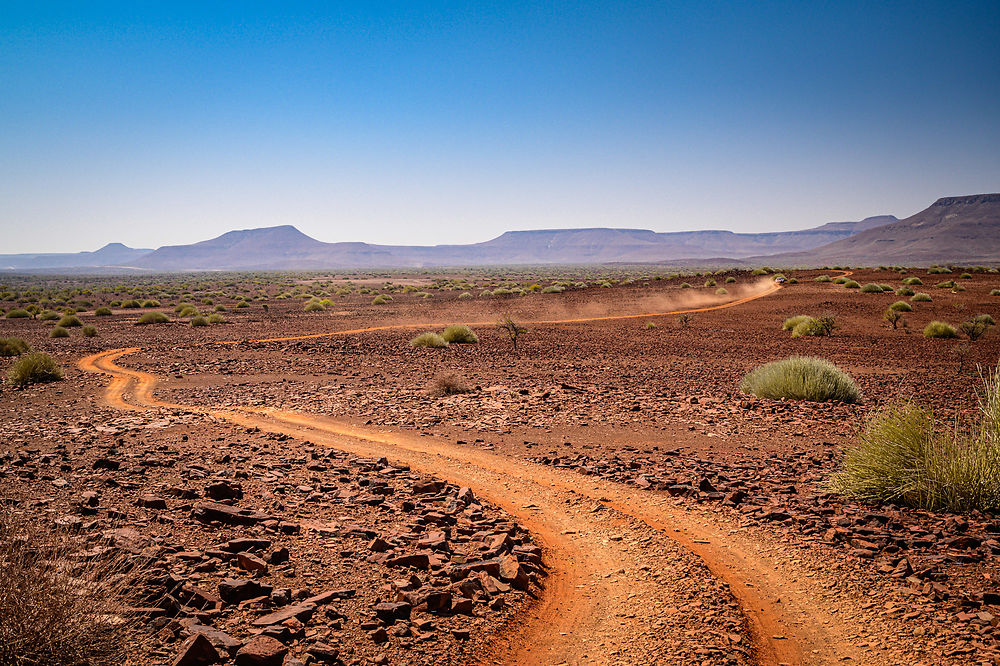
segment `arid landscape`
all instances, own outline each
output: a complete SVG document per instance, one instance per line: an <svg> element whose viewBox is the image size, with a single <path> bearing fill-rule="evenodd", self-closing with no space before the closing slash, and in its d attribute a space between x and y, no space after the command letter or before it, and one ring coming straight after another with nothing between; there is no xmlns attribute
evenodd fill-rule
<svg viewBox="0 0 1000 666"><path fill-rule="evenodd" d="M68 535L71 561L82 571L112 560L129 583L128 604L117 609L131 664L452 663L743 663L988 664L1000 657L995 627L1000 624L1000 523L992 513L925 510L851 500L830 484L868 417L900 397L928 406L944 424L975 414L977 389L1000 355L1000 338L988 325L980 339L924 337L926 324L1000 316L1000 277L995 270L882 268L704 274L596 269L447 273L198 275L149 278L12 278L3 287L2 337L17 338L53 358L65 373L60 381L3 386L1 474L7 513L41 531ZM825 358L857 380L859 403L761 399L741 391L741 378L761 364L795 355ZM411 345L416 335L468 323L478 341L436 348ZM782 324L796 315L834 318L833 334L793 336ZM895 325L883 316L912 280L931 300L918 299ZM166 322L135 325L156 311Z"/></svg>

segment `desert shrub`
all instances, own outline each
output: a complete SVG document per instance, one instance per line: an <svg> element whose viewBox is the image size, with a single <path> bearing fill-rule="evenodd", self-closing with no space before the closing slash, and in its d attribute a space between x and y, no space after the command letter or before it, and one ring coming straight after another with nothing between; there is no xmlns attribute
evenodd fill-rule
<svg viewBox="0 0 1000 666"><path fill-rule="evenodd" d="M924 292L918 292L911 297L911 302L931 302L932 300L931 296Z"/></svg>
<svg viewBox="0 0 1000 666"><path fill-rule="evenodd" d="M160 307L160 302L156 300L152 299L148 299L142 302L142 308L149 308Z"/></svg>
<svg viewBox="0 0 1000 666"><path fill-rule="evenodd" d="M541 293L545 294L562 293L566 290L560 286L548 286L542 289L541 288Z"/></svg>
<svg viewBox="0 0 1000 666"><path fill-rule="evenodd" d="M912 306L904 301L896 301L890 305L888 309L893 311L904 312L912 312L913 310Z"/></svg>
<svg viewBox="0 0 1000 666"><path fill-rule="evenodd" d="M655 322L650 321L646 323L644 328L647 330L651 330L657 328L657 326Z"/></svg>
<svg viewBox="0 0 1000 666"><path fill-rule="evenodd" d="M895 290L895 295L900 296L912 296L916 292L908 286L904 285Z"/></svg>
<svg viewBox="0 0 1000 666"><path fill-rule="evenodd" d="M989 295L994 296L1000 296L1000 289L992 289L989 293Z"/></svg>
<svg viewBox="0 0 1000 666"><path fill-rule="evenodd" d="M69 333L67 329L60 326L57 326L50 330L49 338L57 339L58 338L65 338L69 337Z"/></svg>
<svg viewBox="0 0 1000 666"><path fill-rule="evenodd" d="M959 277L959 279L972 279L972 274L965 272L966 273L962 273Z"/></svg>
<svg viewBox="0 0 1000 666"><path fill-rule="evenodd" d="M932 413L910 402L895 402L880 410L867 421L857 444L846 450L839 472L832 479L831 488L849 497L872 502L888 502L933 510L945 509L951 511L994 510L1000 507L1000 367L983 380L983 389L980 393L978 417L964 423L944 425L937 422Z"/></svg>
<svg viewBox="0 0 1000 666"><path fill-rule="evenodd" d="M454 372L442 372L434 377L428 387L428 393L433 396L442 396L468 393L473 390L464 379L458 374Z"/></svg>
<svg viewBox="0 0 1000 666"><path fill-rule="evenodd" d="M804 315L798 315L789 318L785 320L783 324L782 329L786 331L790 331L794 329L798 324L804 321L811 319L811 317Z"/></svg>
<svg viewBox="0 0 1000 666"><path fill-rule="evenodd" d="M981 314L973 317L966 321L961 323L959 327L962 332L973 342L979 339L991 327L995 325L995 322L991 316L986 314Z"/></svg>
<svg viewBox="0 0 1000 666"><path fill-rule="evenodd" d="M441 334L441 336L447 343L466 344L473 344L478 342L478 338L471 328L465 325L456 325L447 326Z"/></svg>
<svg viewBox="0 0 1000 666"><path fill-rule="evenodd" d="M845 288L850 289L860 289L860 284L856 281L852 280L848 280L843 283Z"/></svg>
<svg viewBox="0 0 1000 666"><path fill-rule="evenodd" d="M805 337L818 337L828 335L827 329L820 320L812 317L806 317L804 320L797 323L792 330L792 338Z"/></svg>
<svg viewBox="0 0 1000 666"><path fill-rule="evenodd" d="M20 308L16 308L9 311L5 316L9 319L25 318L29 318L30 314L25 310Z"/></svg>
<svg viewBox="0 0 1000 666"><path fill-rule="evenodd" d="M761 268L757 268L759 269L754 269L751 274L754 276L760 276L767 275L768 271Z"/></svg>
<svg viewBox="0 0 1000 666"><path fill-rule="evenodd" d="M842 285L848 282L848 279L844 277L838 277L832 280L833 285L834 284Z"/></svg>
<svg viewBox="0 0 1000 666"><path fill-rule="evenodd" d="M36 317L41 321L55 321L61 318L58 313L48 310L44 310Z"/></svg>
<svg viewBox="0 0 1000 666"><path fill-rule="evenodd" d="M133 309L141 307L139 301L132 299L134 300L126 300L121 303L121 307L127 309Z"/></svg>
<svg viewBox="0 0 1000 666"><path fill-rule="evenodd" d="M372 305L381 305L389 303L389 298L384 295L380 295L375 297L372 301Z"/></svg>
<svg viewBox="0 0 1000 666"><path fill-rule="evenodd" d="M105 307L100 307L95 310L95 316L111 316L112 312L109 308Z"/></svg>
<svg viewBox="0 0 1000 666"><path fill-rule="evenodd" d="M199 315L198 309L191 305L187 305L181 309L177 313L178 317L184 318L189 317L194 317Z"/></svg>
<svg viewBox="0 0 1000 666"><path fill-rule="evenodd" d="M903 279L902 282L904 285L915 286L919 286L923 285L922 280L918 277L914 276L907 278Z"/></svg>
<svg viewBox="0 0 1000 666"><path fill-rule="evenodd" d="M935 285L937 288L946 289L951 289L955 287L956 283L953 281L943 281Z"/></svg>
<svg viewBox="0 0 1000 666"><path fill-rule="evenodd" d="M708 279L704 284L706 288L718 286L716 280L712 279Z"/></svg>
<svg viewBox="0 0 1000 666"><path fill-rule="evenodd" d="M11 357L20 355L30 351L30 347L25 340L15 337L2 337L0 340L0 357Z"/></svg>
<svg viewBox="0 0 1000 666"><path fill-rule="evenodd" d="M220 314L214 313L209 315L207 320L209 324L222 324L226 322L225 318Z"/></svg>
<svg viewBox="0 0 1000 666"><path fill-rule="evenodd" d="M853 379L830 362L820 358L794 356L789 358L769 363L754 370L744 377L740 387L743 392L769 399L788 399L821 402L835 400L854 404L860 400L860 391Z"/></svg>
<svg viewBox="0 0 1000 666"><path fill-rule="evenodd" d="M693 286L686 282L683 282L678 286L683 289L687 289L692 288L692 287Z"/></svg>
<svg viewBox="0 0 1000 666"><path fill-rule="evenodd" d="M726 276L725 283L727 284L731 284L737 282L736 278L732 276L728 276L727 278Z"/></svg>
<svg viewBox="0 0 1000 666"><path fill-rule="evenodd" d="M962 292L966 291L966 288L961 285L957 284L953 287L952 292L955 293Z"/></svg>
<svg viewBox="0 0 1000 666"><path fill-rule="evenodd" d="M72 315L68 315L61 318L56 326L65 327L79 327L83 325L80 319Z"/></svg>
<svg viewBox="0 0 1000 666"><path fill-rule="evenodd" d="M83 326L81 330L83 337L97 337L97 329L93 326L87 325L89 326Z"/></svg>
<svg viewBox="0 0 1000 666"><path fill-rule="evenodd" d="M940 321L930 321L923 330L924 337L929 338L953 338L957 337L956 329L948 323Z"/></svg>
<svg viewBox="0 0 1000 666"><path fill-rule="evenodd" d="M129 573L130 563L125 554L79 561L74 555L80 549L64 533L45 531L37 524L14 513L12 509L1 509L0 514L0 609L0 663L21 666L111 666L128 662L127 643L122 637L139 618L127 609L139 603L137 579Z"/></svg>
<svg viewBox="0 0 1000 666"><path fill-rule="evenodd" d="M814 282L825 283L831 282L831 278L827 275L821 275L814 278Z"/></svg>
<svg viewBox="0 0 1000 666"><path fill-rule="evenodd" d="M715 292L716 295L726 295L730 292L724 288L717 288Z"/></svg>
<svg viewBox="0 0 1000 666"><path fill-rule="evenodd" d="M242 300L238 302L237 302L235 306L238 309L249 308L250 306L248 302Z"/></svg>
<svg viewBox="0 0 1000 666"><path fill-rule="evenodd" d="M325 311L326 307L318 301L309 301L304 307L304 312L318 312Z"/></svg>
<svg viewBox="0 0 1000 666"><path fill-rule="evenodd" d="M201 327L208 326L209 323L206 317L199 315L192 318L190 322L190 326L195 327Z"/></svg>
<svg viewBox="0 0 1000 666"><path fill-rule="evenodd" d="M223 305L219 304L221 305L216 305L214 309L214 312L219 313L223 313L227 311L227 308ZM330 303L331 302L327 301L323 305L330 304Z"/></svg>
<svg viewBox="0 0 1000 666"><path fill-rule="evenodd" d="M880 285L872 283L868 283L860 288L861 293L881 293L884 291Z"/></svg>
<svg viewBox="0 0 1000 666"><path fill-rule="evenodd" d="M149 312L144 314L137 320L136 325L145 325L165 323L169 321L168 317L162 312Z"/></svg>
<svg viewBox="0 0 1000 666"><path fill-rule="evenodd" d="M464 292L460 294L458 298L461 300L469 300L473 298L473 295L469 292Z"/></svg>
<svg viewBox="0 0 1000 666"><path fill-rule="evenodd" d="M63 373L61 369L49 355L41 352L30 352L22 355L16 360L8 371L7 380L15 386L23 386L34 383L40 383L62 379ZM0 596L4 590L0 588ZM0 572L4 569L1 565Z"/></svg>
<svg viewBox="0 0 1000 666"><path fill-rule="evenodd" d="M410 346L416 348L420 347L429 348L441 348L448 347L449 343L440 335L434 332L426 332L417 336L410 340Z"/></svg>

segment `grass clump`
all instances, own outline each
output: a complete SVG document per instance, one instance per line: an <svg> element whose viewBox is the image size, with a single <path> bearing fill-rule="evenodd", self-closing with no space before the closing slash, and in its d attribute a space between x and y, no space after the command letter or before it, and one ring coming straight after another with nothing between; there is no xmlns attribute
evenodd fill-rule
<svg viewBox="0 0 1000 666"><path fill-rule="evenodd" d="M926 325L922 332L925 338L953 338L957 337L957 331L953 326L945 322L939 321L932 321Z"/></svg>
<svg viewBox="0 0 1000 666"><path fill-rule="evenodd" d="M421 347L426 348L444 348L449 346L449 343L440 335L434 332L426 332L417 336L410 340L411 347L417 348Z"/></svg>
<svg viewBox="0 0 1000 666"><path fill-rule="evenodd" d="M815 278L814 279L815 282L823 283L827 283L831 282L831 278L827 275L820 275Z"/></svg>
<svg viewBox="0 0 1000 666"><path fill-rule="evenodd" d="M30 314L25 310L20 308L16 308L9 311L5 316L6 318L10 319L25 318L29 318Z"/></svg>
<svg viewBox="0 0 1000 666"><path fill-rule="evenodd" d="M162 312L149 312L144 314L137 320L136 325L145 325L165 323L169 321L168 317Z"/></svg>
<svg viewBox="0 0 1000 666"><path fill-rule="evenodd" d="M65 327L79 327L83 325L80 319L72 315L68 315L61 318L56 326Z"/></svg>
<svg viewBox="0 0 1000 666"><path fill-rule="evenodd" d="M913 286L919 286L924 285L922 281L919 277L914 276L903 279L902 282L904 285Z"/></svg>
<svg viewBox="0 0 1000 666"><path fill-rule="evenodd" d="M88 338L97 336L97 331L96 327L90 325L82 327L81 331L83 336Z"/></svg>
<svg viewBox="0 0 1000 666"><path fill-rule="evenodd" d="M65 338L69 337L69 332L67 329L60 326L56 326L51 330L49 334L49 338Z"/></svg>
<svg viewBox="0 0 1000 666"><path fill-rule="evenodd" d="M304 307L304 312L321 312L326 310L326 308L321 302L317 301L309 301Z"/></svg>
<svg viewBox="0 0 1000 666"><path fill-rule="evenodd" d="M112 316L112 311L107 307L100 307L95 310L95 316Z"/></svg>
<svg viewBox="0 0 1000 666"><path fill-rule="evenodd" d="M44 310L36 317L41 321L55 321L61 319L58 313L48 310Z"/></svg>
<svg viewBox="0 0 1000 666"><path fill-rule="evenodd" d="M924 292L918 292L911 297L911 302L932 302L932 297L928 294Z"/></svg>
<svg viewBox="0 0 1000 666"><path fill-rule="evenodd" d="M384 295L379 295L374 298L371 303L373 305L381 305L389 303L389 298Z"/></svg>
<svg viewBox="0 0 1000 666"><path fill-rule="evenodd" d="M913 289L908 286L904 285L895 290L895 295L900 296L913 296L915 292Z"/></svg>
<svg viewBox="0 0 1000 666"><path fill-rule="evenodd" d="M192 318L190 322L190 326L195 327L201 327L208 326L209 323L206 317L199 315Z"/></svg>
<svg viewBox="0 0 1000 666"><path fill-rule="evenodd" d="M860 284L856 281L852 280L848 280L843 283L845 288L850 289L860 289Z"/></svg>
<svg viewBox="0 0 1000 666"><path fill-rule="evenodd" d="M1000 289L993 289L988 293L992 296L1000 296Z"/></svg>
<svg viewBox="0 0 1000 666"><path fill-rule="evenodd" d="M888 502L933 510L964 511L979 510L991 511L1000 507L1000 367L984 378L978 402L978 418L944 427L935 420L933 413L909 402L896 402L885 407L868 420L856 445L846 451L840 470L831 480L831 488L851 498L878 503Z"/></svg>
<svg viewBox="0 0 1000 666"><path fill-rule="evenodd" d="M441 336L447 343L466 344L474 344L478 342L478 338L468 325L455 325L447 326L441 334Z"/></svg>
<svg viewBox="0 0 1000 666"><path fill-rule="evenodd" d="M222 315L217 313L214 313L208 316L208 324L220 324L227 323L225 319Z"/></svg>
<svg viewBox="0 0 1000 666"><path fill-rule="evenodd" d="M30 351L30 347L26 341L20 338L12 337L4 337L0 339L0 357L10 357L19 356Z"/></svg>
<svg viewBox="0 0 1000 666"><path fill-rule="evenodd" d="M10 383L16 386L25 386L29 384L46 382L58 380L63 377L63 372L49 355L41 352L32 352L21 355L9 369L7 378ZM5 568L0 566L0 570ZM0 592L4 588L0 587Z"/></svg>
<svg viewBox="0 0 1000 666"><path fill-rule="evenodd" d="M799 324L812 318L806 315L800 315L792 317L785 320L781 329L787 331L792 331Z"/></svg>
<svg viewBox="0 0 1000 666"><path fill-rule="evenodd" d="M953 289L957 284L953 281L943 281L935 285L935 287L943 289Z"/></svg>
<svg viewBox="0 0 1000 666"><path fill-rule="evenodd" d="M861 287L860 288L861 293L882 293L883 289L882 286L874 283L868 283Z"/></svg>
<svg viewBox="0 0 1000 666"><path fill-rule="evenodd" d="M452 395L469 393L473 390L464 379L458 374L454 372L444 372L435 376L428 387L428 394L438 397Z"/></svg>
<svg viewBox="0 0 1000 666"><path fill-rule="evenodd" d="M903 312L912 312L913 310L912 306L904 301L896 301L890 305L888 309L892 311Z"/></svg>
<svg viewBox="0 0 1000 666"><path fill-rule="evenodd" d="M792 338L807 337L816 337L823 336L828 334L826 328L820 320L812 317L808 317L803 321L799 322L792 330Z"/></svg>
<svg viewBox="0 0 1000 666"><path fill-rule="evenodd" d="M789 358L769 363L754 370L744 377L740 387L742 391L761 398L801 400L813 402L839 401L853 404L860 400L860 390L852 378L824 358L794 356Z"/></svg>

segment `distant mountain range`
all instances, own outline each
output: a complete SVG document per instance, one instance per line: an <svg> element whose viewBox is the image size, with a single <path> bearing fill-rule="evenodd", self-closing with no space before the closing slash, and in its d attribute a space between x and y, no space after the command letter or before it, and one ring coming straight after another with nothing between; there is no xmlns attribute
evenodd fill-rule
<svg viewBox="0 0 1000 666"><path fill-rule="evenodd" d="M36 271L139 270L149 272L220 270L299 270L536 264L655 263L697 261L739 265L769 263L785 266L835 264L904 264L1000 262L1000 193L941 199L926 210L902 221L889 214L852 222L837 222L799 231L764 233L740 233L713 230L663 233L646 230L608 228L512 231L488 241L466 245L394 246L352 242L321 242L288 225L228 232L216 238L188 245L166 246L153 250L133 249L114 242L92 253L0 255L0 268L17 271Z"/></svg>

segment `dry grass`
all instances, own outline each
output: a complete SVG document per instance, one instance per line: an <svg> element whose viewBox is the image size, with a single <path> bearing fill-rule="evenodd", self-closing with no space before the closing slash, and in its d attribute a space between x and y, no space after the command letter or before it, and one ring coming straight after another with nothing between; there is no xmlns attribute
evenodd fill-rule
<svg viewBox="0 0 1000 666"><path fill-rule="evenodd" d="M860 391L853 379L830 362L820 358L794 356L789 358L769 363L754 370L744 377L740 387L743 392L767 399L785 399L821 402L834 400L853 404L860 400Z"/></svg>
<svg viewBox="0 0 1000 666"><path fill-rule="evenodd" d="M8 370L8 381L15 386L25 386L29 384L46 382L58 380L63 377L63 371L48 354L40 352L22 354Z"/></svg>
<svg viewBox="0 0 1000 666"><path fill-rule="evenodd" d="M127 659L127 644L124 638L128 625L135 620L127 612L134 592L137 572L131 569L131 561L123 556L87 559L77 555L77 546L64 534L51 532L17 514L11 507L0 507L0 664L15 666L110 666L125 663Z"/></svg>
<svg viewBox="0 0 1000 666"><path fill-rule="evenodd" d="M429 385L427 391L429 395L440 397L450 395L469 393L473 390L468 384L463 377L456 373L450 372L443 372L435 376Z"/></svg>

